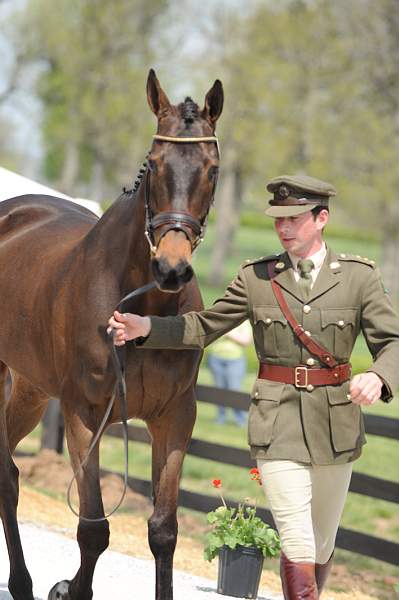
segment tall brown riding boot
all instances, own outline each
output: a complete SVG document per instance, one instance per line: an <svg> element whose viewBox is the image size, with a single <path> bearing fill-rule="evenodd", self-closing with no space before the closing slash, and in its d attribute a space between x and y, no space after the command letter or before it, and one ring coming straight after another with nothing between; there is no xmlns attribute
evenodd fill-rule
<svg viewBox="0 0 399 600"><path fill-rule="evenodd" d="M294 562L289 560L282 551L280 559L280 573L283 591L285 600L318 600L319 596L315 576L315 563Z"/></svg>
<svg viewBox="0 0 399 600"><path fill-rule="evenodd" d="M320 596L332 567L334 552L333 552L330 557L327 563L322 564L316 563L315 566L315 574L318 591Z"/></svg>

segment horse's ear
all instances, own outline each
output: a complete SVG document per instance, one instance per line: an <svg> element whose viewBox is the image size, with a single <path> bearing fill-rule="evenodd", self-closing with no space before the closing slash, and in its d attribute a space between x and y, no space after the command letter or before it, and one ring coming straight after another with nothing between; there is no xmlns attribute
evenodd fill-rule
<svg viewBox="0 0 399 600"><path fill-rule="evenodd" d="M221 113L223 108L224 96L223 88L222 84L220 80L216 80L211 88L206 95L205 100L205 104L204 108L202 112L202 116L207 120L214 126L219 117Z"/></svg>
<svg viewBox="0 0 399 600"><path fill-rule="evenodd" d="M168 98L162 88L157 78L154 70L150 69L147 80L147 97L149 105L151 109L158 118L161 112L165 111L171 107L170 103Z"/></svg>

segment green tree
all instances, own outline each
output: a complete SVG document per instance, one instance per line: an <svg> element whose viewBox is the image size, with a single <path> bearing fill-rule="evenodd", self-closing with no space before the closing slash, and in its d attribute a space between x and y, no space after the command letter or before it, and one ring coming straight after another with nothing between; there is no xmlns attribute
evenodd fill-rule
<svg viewBox="0 0 399 600"><path fill-rule="evenodd" d="M278 173L305 172L333 182L339 191L331 205L338 221L373 230L383 241L382 271L394 299L399 300L399 281L397 265L399 220L397 195L398 175L399 80L397 73L399 7L396 0L336 0L287 0L277 3L270 0L259 2L244 16L230 9L221 20L214 17L215 30L209 34L208 67L214 70L219 63L226 94L225 108L219 131L225 150L221 166L231 190L223 194L223 178L217 198L218 218L221 230L230 222L225 216L240 205L239 193L248 205L258 208L266 204L265 181ZM221 280L221 265L233 238L235 220L230 218L231 226L227 236L217 235L212 282ZM238 168L240 177L236 192L230 185Z"/></svg>
<svg viewBox="0 0 399 600"><path fill-rule="evenodd" d="M104 200L104 184L132 171L141 160L152 122L151 115L145 103L145 78L153 56L154 28L158 17L167 7L167 0L120 0L116 3L111 0L59 0L56 4L50 0L30 0L21 27L29 59L42 62L43 68L37 90L43 103L43 128L46 147L46 170L49 178L57 180L61 189L72 194L81 181L89 182L89 193L94 199Z"/></svg>
<svg viewBox="0 0 399 600"><path fill-rule="evenodd" d="M335 7L343 35L347 41L348 53L351 63L353 85L350 89L350 101L347 100L341 119L345 151L338 165L342 172L356 181L358 188L352 196L361 223L378 231L382 241L382 269L385 285L390 289L393 300L399 301L399 271L397 258L399 254L399 153L399 80L397 62L399 51L399 4L394 0L381 0L377 3L370 0L349 3L339 0ZM352 134L350 140L348 134L349 128Z"/></svg>

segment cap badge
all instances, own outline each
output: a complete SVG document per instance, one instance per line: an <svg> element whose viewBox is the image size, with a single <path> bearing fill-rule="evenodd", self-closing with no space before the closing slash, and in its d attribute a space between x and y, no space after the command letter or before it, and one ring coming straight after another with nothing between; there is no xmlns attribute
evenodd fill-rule
<svg viewBox="0 0 399 600"><path fill-rule="evenodd" d="M284 198L288 198L289 194L290 194L289 190L286 185L281 185L278 190L278 193L280 197Z"/></svg>
<svg viewBox="0 0 399 600"><path fill-rule="evenodd" d="M277 263L276 262L275 269L280 270L281 270L285 267L285 263L281 261Z"/></svg>

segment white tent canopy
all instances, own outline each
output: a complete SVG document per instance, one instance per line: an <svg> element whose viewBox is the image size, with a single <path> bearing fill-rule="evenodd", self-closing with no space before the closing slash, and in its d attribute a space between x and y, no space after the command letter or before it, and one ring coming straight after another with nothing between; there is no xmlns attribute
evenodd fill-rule
<svg viewBox="0 0 399 600"><path fill-rule="evenodd" d="M77 198L73 198L39 183L4 168L0 166L0 201L26 194L42 194L49 195L65 199L85 207L99 216L103 215L100 205L95 201Z"/></svg>

